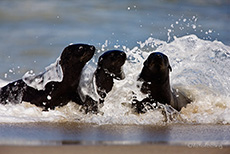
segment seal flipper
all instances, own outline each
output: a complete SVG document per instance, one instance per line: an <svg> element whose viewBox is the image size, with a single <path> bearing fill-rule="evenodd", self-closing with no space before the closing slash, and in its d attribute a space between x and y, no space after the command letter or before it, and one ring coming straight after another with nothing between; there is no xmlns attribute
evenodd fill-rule
<svg viewBox="0 0 230 154"><path fill-rule="evenodd" d="M170 103L171 106L178 111L179 111L184 107L186 107L186 105L192 102L192 99L187 96L184 92L178 89L174 89L173 87L172 91L172 95L173 99Z"/></svg>
<svg viewBox="0 0 230 154"><path fill-rule="evenodd" d="M133 99L132 102L132 108L134 108L134 111L138 113L145 113L149 110L152 110L156 108L157 102L152 99L148 97L140 101L136 99Z"/></svg>
<svg viewBox="0 0 230 154"><path fill-rule="evenodd" d="M0 89L0 103L2 104L6 104L11 103L16 104L21 103L22 99L23 101L24 92L26 91L27 87L27 86L24 81L20 79L20 80L15 81L8 84Z"/></svg>

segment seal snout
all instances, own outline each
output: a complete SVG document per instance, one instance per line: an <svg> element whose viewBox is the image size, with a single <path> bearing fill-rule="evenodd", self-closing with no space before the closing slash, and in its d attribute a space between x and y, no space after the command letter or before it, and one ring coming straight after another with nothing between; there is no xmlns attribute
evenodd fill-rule
<svg viewBox="0 0 230 154"><path fill-rule="evenodd" d="M163 62L164 58L162 53L156 52L158 53L154 53L153 56L153 62L156 64L161 64Z"/></svg>
<svg viewBox="0 0 230 154"><path fill-rule="evenodd" d="M87 57L87 59L91 59L95 52L96 48L94 46L90 45L87 50L87 51L84 52L84 57Z"/></svg>
<svg viewBox="0 0 230 154"><path fill-rule="evenodd" d="M89 45L91 46L89 47L91 51L95 51L96 50L94 46L93 45Z"/></svg>
<svg viewBox="0 0 230 154"><path fill-rule="evenodd" d="M122 52L120 53L121 59L123 63L122 66L124 64L127 58L125 52Z"/></svg>
<svg viewBox="0 0 230 154"><path fill-rule="evenodd" d="M120 67L125 63L126 59L126 53L122 51L118 50L111 50L104 53L104 54L100 56L99 61L99 65L102 65L103 63L103 67Z"/></svg>
<svg viewBox="0 0 230 154"><path fill-rule="evenodd" d="M117 50L115 50L114 53L114 65L120 66L120 67L124 64L126 60L126 56L125 52Z"/></svg>
<svg viewBox="0 0 230 154"><path fill-rule="evenodd" d="M98 66L103 69L108 73L115 77L113 78L120 79L124 79L125 76L122 70L122 66L123 66L126 60L126 53L122 51L118 50L111 50L106 52L99 57Z"/></svg>
<svg viewBox="0 0 230 154"><path fill-rule="evenodd" d="M162 53L158 52L154 52L156 53L152 53L148 58L147 61L146 65L147 63L147 68L148 66L151 70L154 69L162 69L167 68L169 64L167 56Z"/></svg>
<svg viewBox="0 0 230 154"><path fill-rule="evenodd" d="M126 53L122 51L116 50L112 50L111 53L111 68L109 68L110 72L114 74L116 79L121 80L125 78L125 75L122 69L122 67L124 64L126 60Z"/></svg>
<svg viewBox="0 0 230 154"><path fill-rule="evenodd" d="M156 54L155 58L158 60L162 60L163 58L162 54Z"/></svg>
<svg viewBox="0 0 230 154"><path fill-rule="evenodd" d="M82 45L84 44L80 45L78 52L79 53L75 56L77 56L81 57L81 61L89 61L93 56L95 52L96 48L94 46L90 45L84 45L86 44Z"/></svg>

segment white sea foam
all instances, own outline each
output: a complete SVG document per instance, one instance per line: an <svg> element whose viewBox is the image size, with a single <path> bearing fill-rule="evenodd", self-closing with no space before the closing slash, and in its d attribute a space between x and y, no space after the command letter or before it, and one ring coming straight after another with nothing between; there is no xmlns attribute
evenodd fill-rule
<svg viewBox="0 0 230 154"><path fill-rule="evenodd" d="M83 101L85 101L85 98L87 95L94 99L95 101L99 101L99 97L97 92L96 89L94 74L95 70L96 70L96 66L94 65L90 65L88 62L83 69L79 85L78 91L80 96Z"/></svg>
<svg viewBox="0 0 230 154"><path fill-rule="evenodd" d="M127 55L128 59L123 68L126 76L124 80L116 80L113 89L107 96L105 100L104 106L100 108L100 114L85 114L79 111L79 106L72 102L63 107L58 108L45 112L39 108L26 102L16 105L0 105L0 122L19 122L48 121L52 122L67 121L81 122L101 124L161 124L165 123L165 118L160 110L151 111L145 114L139 115L133 113L128 104L130 104L134 91L139 99L145 96L139 92L137 78L143 66L144 61L150 53L155 51L165 53L169 58L173 70L171 74L171 85L176 88L183 89L187 95L191 95L193 102L182 109L179 116L173 121L167 121L170 122L207 123L213 123L230 124L230 94L230 70L230 47L218 41L211 41L203 40L194 35L188 35L178 38L174 37L174 41L168 43L164 41L152 38L150 38L143 42L138 42L138 46L131 49L124 47L123 48ZM84 94L90 94L94 93L87 86L95 70L95 66L89 65L84 68L83 74L84 76L81 81L82 90Z"/></svg>
<svg viewBox="0 0 230 154"><path fill-rule="evenodd" d="M34 71L28 71L22 78L25 83L29 86L34 88L38 90L44 90L47 83L51 81L61 82L63 78L63 74L61 66L59 63L60 61L60 56L56 61L56 62L47 67L45 72L39 75L36 75L32 72Z"/></svg>
<svg viewBox="0 0 230 154"><path fill-rule="evenodd" d="M0 87L2 87L8 84L10 82L0 79Z"/></svg>

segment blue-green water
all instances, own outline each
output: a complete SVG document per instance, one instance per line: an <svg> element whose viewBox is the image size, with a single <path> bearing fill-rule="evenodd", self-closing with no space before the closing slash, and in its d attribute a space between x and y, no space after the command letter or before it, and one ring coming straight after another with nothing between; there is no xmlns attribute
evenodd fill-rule
<svg viewBox="0 0 230 154"><path fill-rule="evenodd" d="M176 0L141 0L143 1L129 0L116 1L108 0L86 1L75 1L71 0L65 1L59 1L55 0L51 1L37 0L32 1L26 0L10 0L0 0L0 59L1 63L0 76L1 79L14 80L22 77L25 72L32 69L37 73L44 71L44 68L54 61L60 54L64 47L73 42L76 43L80 42L92 44L99 48L106 42L108 42L108 48L114 48L114 45L122 47L125 46L132 48L138 45L138 41L145 41L149 36L166 41L172 41L174 36L182 36L190 34L194 34L202 39L209 40L218 40L230 46L230 37L229 33L230 29L230 1L226 0L194 0L190 1Z"/></svg>

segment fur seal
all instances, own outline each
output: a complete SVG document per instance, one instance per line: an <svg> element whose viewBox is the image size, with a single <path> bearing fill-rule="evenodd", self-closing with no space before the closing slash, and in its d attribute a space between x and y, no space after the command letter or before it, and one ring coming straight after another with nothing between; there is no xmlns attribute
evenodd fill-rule
<svg viewBox="0 0 230 154"><path fill-rule="evenodd" d="M178 111L180 111L182 107L186 106L187 104L191 102L191 100L182 93L174 89L171 89L170 84L170 79L169 74L172 69L169 63L168 57L164 54L159 52L153 52L155 53L151 53L145 62L142 70L139 76L138 80L143 82L140 89L142 93L147 94L147 98L145 98L141 101L139 101L135 99L133 100L132 105L138 113L144 113L149 109L153 109L156 104L158 103L171 105L172 107Z"/></svg>
<svg viewBox="0 0 230 154"><path fill-rule="evenodd" d="M95 87L97 94L100 97L96 100L95 100L91 97L89 95L83 96L86 98L82 100L82 104L81 104L83 108L86 113L90 112L93 113L98 113L98 104L103 105L104 100L106 96L112 89L114 83L114 79L121 80L125 78L125 76L122 70L122 66L123 66L126 60L126 53L122 51L118 50L111 50L106 52L99 57L98 62L97 68L93 75L94 80L91 81L96 85Z"/></svg>
<svg viewBox="0 0 230 154"><path fill-rule="evenodd" d="M23 101L29 102L36 105L36 106L41 107L45 110L53 109L58 106L63 106L67 104L70 100L77 101L80 99L76 91L78 87L82 69L85 65L93 56L95 51L95 47L91 45L83 44L73 44L66 47L63 51L61 55L57 65L61 66L62 73L63 77L62 77L61 81L50 81L44 85L44 89L35 88L29 85L22 79L12 82L0 89L0 103L2 104L13 103L17 104ZM32 83L39 79L39 82L44 82L44 75L47 73L45 72L37 76L31 81Z"/></svg>

